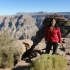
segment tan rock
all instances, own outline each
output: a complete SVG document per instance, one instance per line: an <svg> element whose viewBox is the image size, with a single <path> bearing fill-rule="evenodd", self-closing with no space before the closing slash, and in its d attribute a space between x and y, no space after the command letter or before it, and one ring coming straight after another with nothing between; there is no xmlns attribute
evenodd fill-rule
<svg viewBox="0 0 70 70"><path fill-rule="evenodd" d="M30 39L24 39L19 41L22 41L23 45L25 43L29 44L30 48L33 44L33 40L32 42Z"/></svg>
<svg viewBox="0 0 70 70"><path fill-rule="evenodd" d="M46 46L45 42L41 42L39 43L35 46L34 50L41 50L45 48L46 48Z"/></svg>
<svg viewBox="0 0 70 70"><path fill-rule="evenodd" d="M24 52L30 48L33 44L33 42L32 41L28 39L23 39L25 40L17 40L13 42L13 44L12 48L14 48L16 55L18 53L19 54L19 58L17 58L17 60L21 60L21 58ZM16 52L17 52L17 53L16 54Z"/></svg>

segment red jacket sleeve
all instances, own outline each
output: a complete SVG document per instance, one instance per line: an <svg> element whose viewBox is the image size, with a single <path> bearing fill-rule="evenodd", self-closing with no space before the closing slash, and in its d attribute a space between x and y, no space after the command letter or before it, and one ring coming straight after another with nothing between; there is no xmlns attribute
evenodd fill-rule
<svg viewBox="0 0 70 70"><path fill-rule="evenodd" d="M48 28L46 28L45 33L45 41L47 41L47 40Z"/></svg>
<svg viewBox="0 0 70 70"><path fill-rule="evenodd" d="M60 28L58 28L58 33L57 34L59 39L59 43L62 43L61 34Z"/></svg>

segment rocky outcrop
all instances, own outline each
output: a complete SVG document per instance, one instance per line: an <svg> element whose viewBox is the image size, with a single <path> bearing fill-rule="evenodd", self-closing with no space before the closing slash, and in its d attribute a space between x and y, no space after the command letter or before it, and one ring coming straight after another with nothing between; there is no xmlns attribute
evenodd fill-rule
<svg viewBox="0 0 70 70"><path fill-rule="evenodd" d="M70 38L63 38L63 43L59 46L63 49L60 49L66 52L66 53L70 55Z"/></svg>
<svg viewBox="0 0 70 70"><path fill-rule="evenodd" d="M25 52L29 49L30 49L33 44L33 41L32 41L28 39L25 39L21 40L17 40L12 43L13 46L12 47L14 51L14 54L15 60L19 60L17 61L21 60L22 56L24 53Z"/></svg>

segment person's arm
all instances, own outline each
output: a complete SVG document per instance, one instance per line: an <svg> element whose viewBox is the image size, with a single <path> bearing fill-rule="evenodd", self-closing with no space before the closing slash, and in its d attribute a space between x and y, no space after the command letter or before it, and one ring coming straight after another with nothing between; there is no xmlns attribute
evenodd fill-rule
<svg viewBox="0 0 70 70"><path fill-rule="evenodd" d="M58 33L59 42L57 43L62 43L61 34L60 28L58 28L58 32L57 35Z"/></svg>
<svg viewBox="0 0 70 70"><path fill-rule="evenodd" d="M45 33L45 43L47 41L48 29L49 28L46 28Z"/></svg>

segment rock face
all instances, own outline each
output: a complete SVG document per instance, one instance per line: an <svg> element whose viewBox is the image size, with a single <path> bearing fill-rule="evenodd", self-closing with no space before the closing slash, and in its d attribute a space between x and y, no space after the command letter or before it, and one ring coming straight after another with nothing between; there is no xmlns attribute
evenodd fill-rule
<svg viewBox="0 0 70 70"><path fill-rule="evenodd" d="M38 31L38 27L35 25L36 21L36 20L29 15L20 15L14 16L16 15L12 16L5 16L7 17L2 16L4 17L0 16L0 29L1 31L5 30L13 36L14 38L19 39L27 39L27 38L31 39L33 35L34 37L36 35L36 31Z"/></svg>

